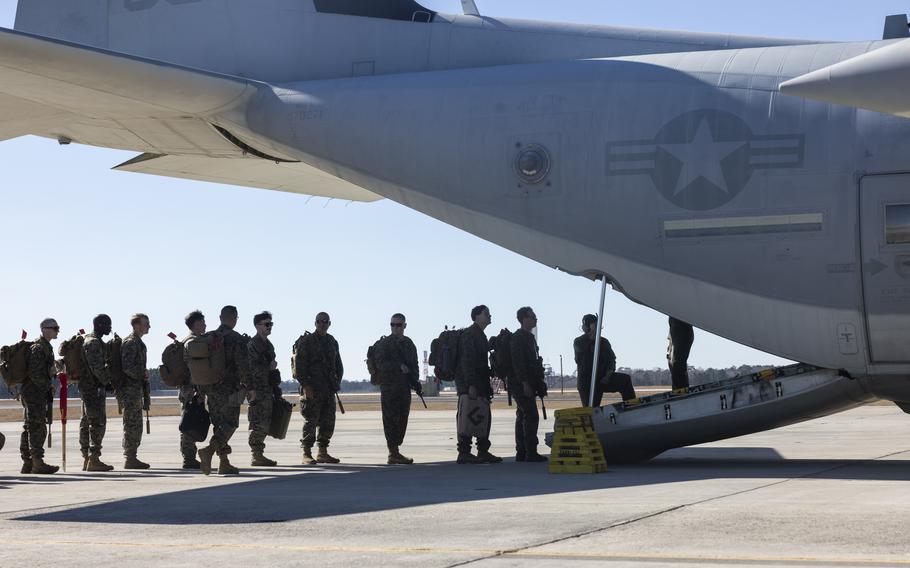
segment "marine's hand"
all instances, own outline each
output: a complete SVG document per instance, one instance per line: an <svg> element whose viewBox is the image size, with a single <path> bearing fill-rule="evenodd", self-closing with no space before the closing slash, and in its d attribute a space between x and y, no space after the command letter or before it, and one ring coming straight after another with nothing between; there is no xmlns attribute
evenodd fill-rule
<svg viewBox="0 0 910 568"><path fill-rule="evenodd" d="M275 370L278 368L278 364L277 361L272 361L270 365L270 370Z"/></svg>
<svg viewBox="0 0 910 568"><path fill-rule="evenodd" d="M410 372L410 370L408 366L402 363L400 365L401 372L407 374L411 373Z"/></svg>
<svg viewBox="0 0 910 568"><path fill-rule="evenodd" d="M476 400L478 397L478 392L476 387L472 385L473 386L470 386L468 391L468 395L471 400Z"/></svg>
<svg viewBox="0 0 910 568"><path fill-rule="evenodd" d="M247 391L247 398L249 402L252 402L256 400L256 391L254 390L251 390Z"/></svg>
<svg viewBox="0 0 910 568"><path fill-rule="evenodd" d="M307 386L308 387L304 387L304 397L309 400L313 399L314 397L312 388Z"/></svg>
<svg viewBox="0 0 910 568"><path fill-rule="evenodd" d="M422 396L423 395L423 391L422 386L418 383L415 388L415 392L418 396Z"/></svg>

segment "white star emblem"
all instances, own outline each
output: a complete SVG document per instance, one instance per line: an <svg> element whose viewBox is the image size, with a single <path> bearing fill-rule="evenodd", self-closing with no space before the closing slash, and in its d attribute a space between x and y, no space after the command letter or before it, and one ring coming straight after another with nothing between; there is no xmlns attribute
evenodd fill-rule
<svg viewBox="0 0 910 568"><path fill-rule="evenodd" d="M673 195L676 196L698 179L703 178L729 195L729 189L723 174L721 163L728 156L745 145L746 141L734 142L716 142L704 117L698 125L696 134L691 143L679 144L661 144L663 148L683 163L682 169Z"/></svg>

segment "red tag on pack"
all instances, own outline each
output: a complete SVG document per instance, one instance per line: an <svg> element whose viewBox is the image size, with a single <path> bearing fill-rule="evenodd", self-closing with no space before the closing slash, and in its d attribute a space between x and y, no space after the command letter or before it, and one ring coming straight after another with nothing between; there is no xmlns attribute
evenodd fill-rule
<svg viewBox="0 0 910 568"><path fill-rule="evenodd" d="M171 339L175 341L177 340L177 337L175 333L171 332L166 335Z"/></svg>
<svg viewBox="0 0 910 568"><path fill-rule="evenodd" d="M84 329L80 329L79 331L79 335L83 335L85 334L85 330Z"/></svg>
<svg viewBox="0 0 910 568"><path fill-rule="evenodd" d="M26 330L22 330L21 335L21 340L25 340L27 338L27 334Z"/></svg>

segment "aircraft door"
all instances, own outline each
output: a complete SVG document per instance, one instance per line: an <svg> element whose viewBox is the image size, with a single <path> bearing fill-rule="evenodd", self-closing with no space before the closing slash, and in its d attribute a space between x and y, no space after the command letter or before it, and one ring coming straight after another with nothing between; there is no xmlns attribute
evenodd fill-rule
<svg viewBox="0 0 910 568"><path fill-rule="evenodd" d="M910 362L910 174L896 175L875 175L862 178L860 196L860 223L864 300L868 331L871 362L881 364Z"/></svg>

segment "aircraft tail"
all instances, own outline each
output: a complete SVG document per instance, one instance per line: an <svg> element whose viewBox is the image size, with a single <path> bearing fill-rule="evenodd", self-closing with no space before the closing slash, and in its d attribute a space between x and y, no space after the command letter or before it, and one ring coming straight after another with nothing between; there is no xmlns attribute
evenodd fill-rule
<svg viewBox="0 0 910 568"><path fill-rule="evenodd" d="M16 30L69 41L80 44L106 48L109 42L109 0L18 0L15 26Z"/></svg>

